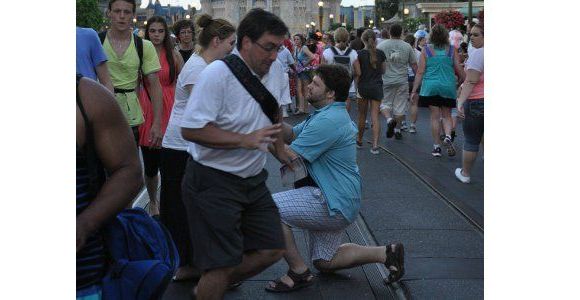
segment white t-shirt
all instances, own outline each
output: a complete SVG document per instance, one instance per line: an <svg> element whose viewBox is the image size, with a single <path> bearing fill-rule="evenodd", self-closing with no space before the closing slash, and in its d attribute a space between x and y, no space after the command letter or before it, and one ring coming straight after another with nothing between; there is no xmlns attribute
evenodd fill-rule
<svg viewBox="0 0 580 300"><path fill-rule="evenodd" d="M221 129L228 131L245 134L261 129L272 124L268 117L264 114L259 104L245 89L223 61L217 60L208 65L202 72L194 87L181 122L181 128L203 128L207 123L211 122ZM194 160L203 165L236 175L245 178L259 174L265 165L268 153L259 150L235 149L217 149L205 147L194 143L189 143L188 151ZM274 61L271 66L269 72L261 78L261 82L272 94L281 106L284 88L289 83L285 79L282 63ZM239 55L238 50L234 49L231 53Z"/></svg>
<svg viewBox="0 0 580 300"><path fill-rule="evenodd" d="M294 59L292 55L289 50L285 47L283 47L283 50L279 52L277 56L277 60L282 64L284 68L284 72L288 72L288 71L290 67L289 66L295 63Z"/></svg>
<svg viewBox="0 0 580 300"><path fill-rule="evenodd" d="M163 140L162 145L165 148L183 151L187 150L189 142L182 138L180 125L184 110L185 110L190 94L186 88L187 86L196 84L202 71L207 67L207 64L203 58L194 53L184 65L177 79L175 90L175 99L173 108Z"/></svg>
<svg viewBox="0 0 580 300"><path fill-rule="evenodd" d="M325 60L327 64L334 64L334 55L333 51L329 48L325 50L324 49L323 55ZM353 66L354 62L358 57L357 51L353 49L352 49L349 55L350 59L351 70L354 72L354 68ZM340 48L335 47L335 48L340 55L344 55L348 48L350 47L346 47L344 51L339 49ZM356 90L355 91L354 79L351 84L351 86L349 90L350 93L354 93Z"/></svg>

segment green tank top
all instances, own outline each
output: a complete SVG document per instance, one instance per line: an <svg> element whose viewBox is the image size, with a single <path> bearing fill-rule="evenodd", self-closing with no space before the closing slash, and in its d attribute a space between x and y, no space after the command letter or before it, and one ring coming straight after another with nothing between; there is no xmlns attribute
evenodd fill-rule
<svg viewBox="0 0 580 300"><path fill-rule="evenodd" d="M423 78L420 92L420 96L440 96L444 98L456 99L456 91L457 79L455 75L453 63L453 48L450 46L447 52L446 49L438 49L434 48L430 45L426 45L426 66Z"/></svg>

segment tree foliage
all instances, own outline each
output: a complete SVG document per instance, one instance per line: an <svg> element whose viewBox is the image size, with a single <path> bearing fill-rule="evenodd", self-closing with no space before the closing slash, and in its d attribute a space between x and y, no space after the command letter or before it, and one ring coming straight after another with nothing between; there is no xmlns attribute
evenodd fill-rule
<svg viewBox="0 0 580 300"><path fill-rule="evenodd" d="M104 23L104 18L102 13L99 9L97 0L76 0L76 26L83 27L92 28L99 32Z"/></svg>
<svg viewBox="0 0 580 300"><path fill-rule="evenodd" d="M377 20L374 21L377 22L382 17L386 18L385 19L385 20L389 20L391 18L396 15L399 10L399 1L397 0L376 0L375 3L375 15L377 19Z"/></svg>
<svg viewBox="0 0 580 300"><path fill-rule="evenodd" d="M427 19L423 18L416 18L408 17L403 20L403 25L402 23L403 29L407 32L414 32L418 30L419 25L427 23Z"/></svg>

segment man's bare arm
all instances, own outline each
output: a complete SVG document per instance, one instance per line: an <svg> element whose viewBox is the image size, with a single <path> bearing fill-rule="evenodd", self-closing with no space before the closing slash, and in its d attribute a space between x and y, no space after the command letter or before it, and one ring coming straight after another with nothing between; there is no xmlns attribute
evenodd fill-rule
<svg viewBox="0 0 580 300"><path fill-rule="evenodd" d="M97 77L100 83L104 86L110 91L114 94L114 89L110 76L107 65L107 62L103 62L96 67L96 71Z"/></svg>

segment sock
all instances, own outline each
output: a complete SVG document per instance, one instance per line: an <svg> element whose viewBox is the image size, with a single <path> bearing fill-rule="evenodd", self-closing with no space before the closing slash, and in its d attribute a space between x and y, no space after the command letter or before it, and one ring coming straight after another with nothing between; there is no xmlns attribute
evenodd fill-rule
<svg viewBox="0 0 580 300"><path fill-rule="evenodd" d="M387 121L387 123L390 123L392 119L393 118L388 118Z"/></svg>
<svg viewBox="0 0 580 300"><path fill-rule="evenodd" d="M399 128L395 128L394 130L397 134L397 132L400 133L401 131L401 129Z"/></svg>
<svg viewBox="0 0 580 300"><path fill-rule="evenodd" d="M440 145L438 144L434 144L433 147L434 149L439 148L440 148Z"/></svg>

